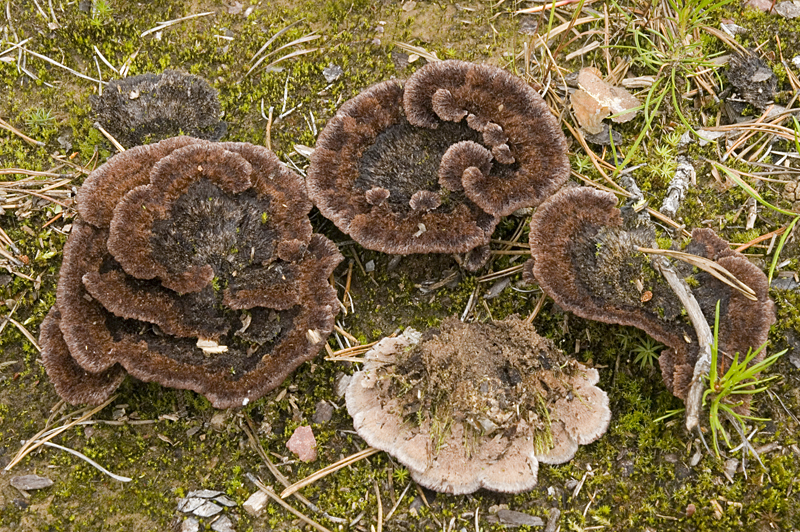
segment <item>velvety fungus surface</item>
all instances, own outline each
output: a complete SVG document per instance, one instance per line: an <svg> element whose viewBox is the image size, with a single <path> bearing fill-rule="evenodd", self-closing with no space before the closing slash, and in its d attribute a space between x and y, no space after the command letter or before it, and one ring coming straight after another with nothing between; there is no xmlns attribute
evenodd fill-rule
<svg viewBox="0 0 800 532"><path fill-rule="evenodd" d="M565 140L557 122L538 93L520 79L495 67L459 61L445 61L426 65L404 82L393 80L374 85L344 104L320 134L309 168L307 183L310 197L324 215L364 247L388 253L462 253L487 244L499 219L522 207L535 206L561 186L569 174Z"/></svg>
<svg viewBox="0 0 800 532"><path fill-rule="evenodd" d="M76 221L66 245L55 305L41 334L45 365L61 396L71 402L100 403L112 393L126 371L136 378L203 393L218 408L241 406L278 386L297 366L315 356L332 329L339 304L327 278L342 258L331 241L313 232L307 214L311 208L301 178L283 166L269 150L244 143L213 143L186 136L132 149L115 156L89 176L77 197L81 220Z"/></svg>
<svg viewBox="0 0 800 532"><path fill-rule="evenodd" d="M562 307L586 319L637 327L667 346L659 360L665 385L679 398L685 398L698 356L697 336L692 326L682 315L682 305L662 276L653 268L648 257L636 248L656 248L654 230L649 224L634 216L624 219L614 194L584 187L563 189L540 206L531 221L530 239L535 281ZM708 229L695 229L686 251L715 261L755 291L756 301L751 300L705 272L694 272L679 265L676 269L686 278L693 278L692 290L708 323L714 324L716 304L720 300L720 348L731 360L735 353L745 354L749 348L755 349L765 342L769 328L775 319L774 305L769 298L766 275L741 254L730 250L729 245ZM727 367L730 362L720 362Z"/></svg>
<svg viewBox="0 0 800 532"><path fill-rule="evenodd" d="M148 73L116 80L110 80L100 96L91 97L93 111L99 123L126 147L157 141L180 134L216 141L224 136L227 128L226 123L220 120L221 109L216 91L202 78L176 70L168 69L160 74Z"/></svg>

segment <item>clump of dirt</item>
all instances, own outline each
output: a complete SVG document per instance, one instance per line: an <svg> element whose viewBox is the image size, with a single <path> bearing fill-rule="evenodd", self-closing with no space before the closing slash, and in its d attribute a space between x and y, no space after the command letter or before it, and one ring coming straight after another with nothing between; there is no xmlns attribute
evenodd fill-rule
<svg viewBox="0 0 800 532"><path fill-rule="evenodd" d="M540 430L549 431L547 406L569 392L567 388L552 382L562 380L576 371L565 354L556 348L552 341L538 335L530 324L518 319L511 319L499 322L465 324L451 317L444 321L441 328L428 330L416 346L398 355L395 372L391 375L390 396L399 397L405 416L415 416L419 422L431 416L466 424L481 433L512 429L522 418Z"/></svg>

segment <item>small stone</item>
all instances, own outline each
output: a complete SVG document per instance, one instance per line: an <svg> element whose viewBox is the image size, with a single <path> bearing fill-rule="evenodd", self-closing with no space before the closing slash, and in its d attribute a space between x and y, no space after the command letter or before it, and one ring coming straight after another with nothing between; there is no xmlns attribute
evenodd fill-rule
<svg viewBox="0 0 800 532"><path fill-rule="evenodd" d="M791 60L795 67L800 68L800 55L793 57L792 60Z"/></svg>
<svg viewBox="0 0 800 532"><path fill-rule="evenodd" d="M227 507L233 507L237 506L237 503L225 495L221 495L223 496L215 497L214 501Z"/></svg>
<svg viewBox="0 0 800 532"><path fill-rule="evenodd" d="M222 491L204 489L202 490L193 491L188 493L187 497L197 497L207 499L215 497L222 494Z"/></svg>
<svg viewBox="0 0 800 532"><path fill-rule="evenodd" d="M253 516L259 516L266 506L269 499L265 493L259 490L255 492L247 499L243 505L244 510L249 514Z"/></svg>
<svg viewBox="0 0 800 532"><path fill-rule="evenodd" d="M193 497L187 497L179 501L177 509L181 512L188 513L192 512L201 506L206 502L205 499Z"/></svg>
<svg viewBox="0 0 800 532"><path fill-rule="evenodd" d="M800 17L800 1L796 0L792 1L786 1L778 3L774 7L774 11L781 16L788 19L792 19Z"/></svg>
<svg viewBox="0 0 800 532"><path fill-rule="evenodd" d="M199 517L210 517L219 513L224 509L220 506L210 501L205 501L200 507L194 510L194 514Z"/></svg>
<svg viewBox="0 0 800 532"><path fill-rule="evenodd" d="M298 457L302 462L311 462L317 459L316 441L314 437L313 431L310 426L301 426L296 429L291 437L286 443L286 447Z"/></svg>
<svg viewBox="0 0 800 532"><path fill-rule="evenodd" d="M318 424L325 423L331 420L333 414L334 408L329 402L325 401L319 401L316 405L315 412L312 417L312 422Z"/></svg>
<svg viewBox="0 0 800 532"><path fill-rule="evenodd" d="M233 523L229 517L223 515L218 519L211 524L211 528L216 532L235 532L235 527L234 529Z"/></svg>
<svg viewBox="0 0 800 532"><path fill-rule="evenodd" d="M375 264L374 260L369 260L365 265L365 271L368 273L373 272L375 269Z"/></svg>
<svg viewBox="0 0 800 532"><path fill-rule="evenodd" d="M188 517L183 521L181 525L180 532L199 532L200 528L200 524L198 520L192 517Z"/></svg>
<svg viewBox="0 0 800 532"><path fill-rule="evenodd" d="M501 523L513 527L526 525L529 526L543 526L544 522L541 518L517 511L503 509L498 511L497 515Z"/></svg>
<svg viewBox="0 0 800 532"><path fill-rule="evenodd" d="M565 489L569 491L573 490L578 484L578 480L576 479L569 479L565 484Z"/></svg>
<svg viewBox="0 0 800 532"><path fill-rule="evenodd" d="M210 422L212 429L217 432L221 432L224 428L227 421L230 415L230 410L222 410L216 412L212 417Z"/></svg>
<svg viewBox="0 0 800 532"><path fill-rule="evenodd" d="M688 504L685 511L686 517L690 517L694 514L696 510L696 506L692 503L691 503L689 504Z"/></svg>
<svg viewBox="0 0 800 532"><path fill-rule="evenodd" d="M733 477L739 464L739 460L731 458L733 459L726 460L723 473L727 477L729 481L733 482Z"/></svg>
<svg viewBox="0 0 800 532"><path fill-rule="evenodd" d="M343 69L337 65L329 64L329 66L323 69L323 74L327 82L331 83L341 77L343 73Z"/></svg>
<svg viewBox="0 0 800 532"><path fill-rule="evenodd" d="M10 482L12 486L20 490L24 490L25 491L41 489L49 487L53 485L53 481L48 478L35 475L25 475L21 476L17 476L12 478Z"/></svg>
<svg viewBox="0 0 800 532"><path fill-rule="evenodd" d="M339 372L335 378L335 389L334 389L337 399L343 397L350 382L352 376Z"/></svg>

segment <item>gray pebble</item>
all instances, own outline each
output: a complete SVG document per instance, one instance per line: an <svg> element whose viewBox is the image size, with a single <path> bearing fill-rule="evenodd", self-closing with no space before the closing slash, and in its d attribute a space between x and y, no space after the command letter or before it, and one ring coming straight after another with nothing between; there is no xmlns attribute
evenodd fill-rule
<svg viewBox="0 0 800 532"><path fill-rule="evenodd" d="M204 490L199 490L193 491L188 493L187 497L193 497L206 498L206 499L215 497L222 494L222 492L214 490L202 489Z"/></svg>
<svg viewBox="0 0 800 532"><path fill-rule="evenodd" d="M24 491L41 489L49 487L53 485L53 481L48 478L35 475L25 475L21 476L17 476L12 478L10 482L12 486L20 490L26 490Z"/></svg>
<svg viewBox="0 0 800 532"><path fill-rule="evenodd" d="M220 506L210 501L207 501L197 509L195 509L193 513L197 516L202 517L210 517L219 513L224 509Z"/></svg>
<svg viewBox="0 0 800 532"><path fill-rule="evenodd" d="M544 522L541 518L521 512L503 509L497 512L497 516L502 524L513 526L520 526L524 525L531 526L544 526Z"/></svg>
<svg viewBox="0 0 800 532"><path fill-rule="evenodd" d="M215 521L211 524L211 528L216 532L235 532L235 527L234 529L233 523L229 517L225 516L221 516L220 518Z"/></svg>
<svg viewBox="0 0 800 532"><path fill-rule="evenodd" d="M214 501L227 507L233 507L237 506L237 503L229 498L225 495L221 495L223 496L215 497Z"/></svg>
<svg viewBox="0 0 800 532"><path fill-rule="evenodd" d="M181 499L178 504L178 511L186 513L190 513L192 512L201 506L206 502L205 499L193 497L186 497L188 498Z"/></svg>
<svg viewBox="0 0 800 532"><path fill-rule="evenodd" d="M312 417L312 422L318 424L325 423L331 420L333 414L334 408L329 402L325 401L321 401L316 404L315 412Z"/></svg>
<svg viewBox="0 0 800 532"><path fill-rule="evenodd" d="M183 521L181 525L180 532L199 532L200 528L200 524L198 520L192 517L189 517Z"/></svg>

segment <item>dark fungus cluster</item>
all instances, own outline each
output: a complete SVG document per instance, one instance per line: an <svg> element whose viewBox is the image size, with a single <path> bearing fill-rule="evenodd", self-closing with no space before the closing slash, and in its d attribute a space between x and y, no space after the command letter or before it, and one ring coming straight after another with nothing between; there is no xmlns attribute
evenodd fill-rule
<svg viewBox="0 0 800 532"><path fill-rule="evenodd" d="M430 63L416 72L405 83L394 80L372 86L344 104L319 136L308 172L307 184L310 196L323 215L364 247L387 253L462 253L477 249L466 266L479 267L492 233L500 218L522 208L537 205L563 184L569 175L566 142L556 120L539 94L522 80L499 68L453 60Z"/></svg>
<svg viewBox="0 0 800 532"><path fill-rule="evenodd" d="M169 69L160 74L149 73L110 81L100 96L93 96L91 100L93 111L98 122L126 147L154 142L181 134L214 141L221 139L226 132L227 124L219 119L221 110L216 91L202 78L175 70Z"/></svg>
<svg viewBox="0 0 800 532"><path fill-rule="evenodd" d="M271 151L245 143L214 143L189 137L175 137L155 144L137 147L115 156L89 176L76 197L80 219L75 222L64 251L56 303L41 327L42 360L59 394L69 402L97 404L106 400L128 373L141 380L203 393L217 408L241 406L278 386L297 366L315 356L332 329L339 304L327 278L342 258L333 243L313 231L307 215L312 206L300 177L283 166Z"/></svg>
<svg viewBox="0 0 800 532"><path fill-rule="evenodd" d="M662 353L659 360L665 385L678 397L685 400L699 353L696 331L682 318L682 305L661 275L651 266L649 258L637 248L656 248L654 228L635 216L625 217L616 207L617 199L614 194L584 187L563 189L540 206L531 221L530 241L533 259L533 275L541 287L561 307L587 319L637 327L668 347ZM720 305L719 350L730 358L723 364L727 367L736 353L744 354L766 342L769 329L775 318L774 303L769 299L767 279L763 272L708 229L695 229L685 251L716 262L753 290L757 296L754 302L706 272L682 271L707 321L714 324L717 301ZM764 357L762 353L753 363Z"/></svg>

